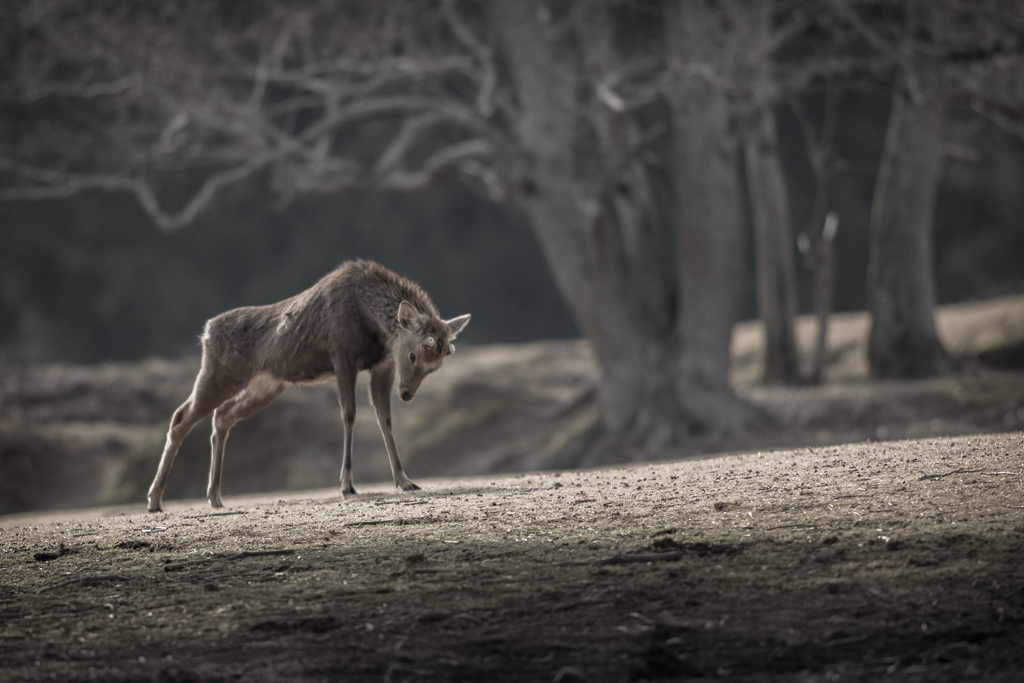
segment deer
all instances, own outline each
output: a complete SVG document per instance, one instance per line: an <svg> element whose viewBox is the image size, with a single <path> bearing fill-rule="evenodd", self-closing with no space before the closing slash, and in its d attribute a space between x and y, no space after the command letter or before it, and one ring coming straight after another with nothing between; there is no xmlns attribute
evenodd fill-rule
<svg viewBox="0 0 1024 683"><path fill-rule="evenodd" d="M212 412L211 465L206 498L213 509L222 508L221 483L226 440L232 427L270 404L291 385L336 381L344 431L344 442L340 480L342 496L355 496L352 474L353 431L356 411L355 388L357 374L365 369L370 375L370 398L384 440L396 488L406 491L420 490L404 472L392 431L391 396L397 370L400 399L411 402L424 378L440 368L445 358L455 352L453 341L471 319L469 314L443 321L429 296L416 284L371 260L346 261L305 291L275 304L235 308L208 320L201 335L202 359L192 392L173 414L156 475L148 492L148 511L160 512L166 480L183 438Z"/></svg>

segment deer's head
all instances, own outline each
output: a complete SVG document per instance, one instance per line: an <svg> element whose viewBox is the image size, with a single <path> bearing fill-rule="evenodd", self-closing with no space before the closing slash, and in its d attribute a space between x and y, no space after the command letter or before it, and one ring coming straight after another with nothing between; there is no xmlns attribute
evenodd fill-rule
<svg viewBox="0 0 1024 683"><path fill-rule="evenodd" d="M400 328L400 335L393 348L394 358L399 378L399 395L403 401L410 401L415 395L423 378L440 368L445 358L453 353L455 349L453 341L469 321L471 316L467 314L445 321L429 314L422 313L408 302L402 301L399 306L397 316Z"/></svg>

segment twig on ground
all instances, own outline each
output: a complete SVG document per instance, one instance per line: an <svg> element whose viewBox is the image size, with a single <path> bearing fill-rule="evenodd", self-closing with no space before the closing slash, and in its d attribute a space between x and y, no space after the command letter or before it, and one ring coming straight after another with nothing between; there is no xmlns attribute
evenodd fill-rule
<svg viewBox="0 0 1024 683"><path fill-rule="evenodd" d="M216 512L204 514L185 516L182 518L187 519L191 519L211 517L234 515L243 515L248 514L248 511L228 511L224 512Z"/></svg>
<svg viewBox="0 0 1024 683"><path fill-rule="evenodd" d="M801 524L792 524L769 527L764 530L768 531L782 529L796 528L811 529L815 529L817 525L811 524Z"/></svg>
<svg viewBox="0 0 1024 683"><path fill-rule="evenodd" d="M931 479L936 479L958 474L982 472L984 468L978 468L976 469L959 469L940 474L923 475L917 480L921 481Z"/></svg>
<svg viewBox="0 0 1024 683"><path fill-rule="evenodd" d="M292 549L282 549L278 550L256 551L243 551L234 555L224 556L211 556L199 559L169 564L164 566L164 572L173 571L194 565L204 564L219 560L231 561L250 557L267 556L292 555L295 551Z"/></svg>
<svg viewBox="0 0 1024 683"><path fill-rule="evenodd" d="M624 564L631 563L642 563L662 561L675 561L683 558L684 553L676 551L674 552L652 553L617 555L607 558L592 560L570 561L555 563L558 566L608 565Z"/></svg>
<svg viewBox="0 0 1024 683"><path fill-rule="evenodd" d="M367 521L363 521L347 522L342 525L345 527L353 527L388 524L396 521L394 520L369 520Z"/></svg>
<svg viewBox="0 0 1024 683"><path fill-rule="evenodd" d="M1002 475L1013 476L1020 476L1022 472L983 472L980 474L987 476L998 476Z"/></svg>
<svg viewBox="0 0 1024 683"><path fill-rule="evenodd" d="M72 578L61 582L40 588L35 592L38 594L57 588L78 583L88 583L114 580L129 581L128 577L115 574L100 574L96 575L89 575Z"/></svg>

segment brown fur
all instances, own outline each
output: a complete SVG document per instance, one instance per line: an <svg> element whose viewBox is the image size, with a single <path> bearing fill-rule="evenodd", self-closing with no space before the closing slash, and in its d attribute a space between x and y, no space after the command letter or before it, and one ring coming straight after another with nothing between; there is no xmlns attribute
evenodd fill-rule
<svg viewBox="0 0 1024 683"><path fill-rule="evenodd" d="M212 412L214 424L208 497L212 507L221 507L220 488L225 441L232 426L270 403L291 384L336 380L345 431L341 481L343 495L355 494L351 477L352 433L355 414L355 377L360 370L369 370L371 377L370 394L390 459L396 485L404 490L417 489L403 471L391 430L390 396L397 367L400 381L399 389L402 400L411 400L424 376L436 371L455 347L450 343L468 322L469 314L444 322L431 300L419 286L376 263L362 260L346 262L304 292L275 304L235 309L208 320L202 337L203 357L193 392L172 418L163 455L149 494L149 511L160 511L167 476L181 441L196 424Z"/></svg>

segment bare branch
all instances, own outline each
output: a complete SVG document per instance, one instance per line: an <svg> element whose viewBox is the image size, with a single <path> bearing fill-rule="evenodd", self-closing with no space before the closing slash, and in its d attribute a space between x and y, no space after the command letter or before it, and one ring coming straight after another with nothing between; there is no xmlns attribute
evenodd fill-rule
<svg viewBox="0 0 1024 683"><path fill-rule="evenodd" d="M606 105L613 113L620 114L626 112L629 108L625 100L618 95L613 89L618 81L618 74L613 72L599 82L595 87L595 93L600 101Z"/></svg>
<svg viewBox="0 0 1024 683"><path fill-rule="evenodd" d="M443 148L431 156L419 171L394 173L383 177L375 186L395 190L408 191L425 189L435 185L446 176L457 169L464 163L471 160L478 161L491 157L494 151L492 145L487 140L471 139Z"/></svg>
<svg viewBox="0 0 1024 683"><path fill-rule="evenodd" d="M811 24L811 17L803 12L797 12L787 23L773 30L755 54L751 56L753 60L770 59L772 55L790 40L807 30Z"/></svg>
<svg viewBox="0 0 1024 683"><path fill-rule="evenodd" d="M501 203L507 202L511 194L508 185L504 183L493 167L484 164L476 160L470 160L461 164L459 171L463 174L480 182L489 198L496 202Z"/></svg>
<svg viewBox="0 0 1024 683"><path fill-rule="evenodd" d="M710 86L721 91L729 94L738 96L743 94L743 89L730 79L718 73L712 65L704 62L692 62L687 67L685 71L685 76L695 77L700 79Z"/></svg>
<svg viewBox="0 0 1024 683"><path fill-rule="evenodd" d="M478 163L493 156L494 149L490 142L480 139L471 139L442 148L425 161L421 168L412 172L393 167L389 172L381 174L367 170L356 161L347 159L330 159L318 166L285 163L275 169L275 190L282 195L282 206L296 196L315 194L332 194L359 189L378 189L402 191L412 191L426 189L435 185L448 175L470 162Z"/></svg>
<svg viewBox="0 0 1024 683"><path fill-rule="evenodd" d="M444 117L449 123L463 127L480 134L489 135L492 130L469 109L454 102L418 96L397 95L396 96L361 99L323 118L303 131L301 139L308 141L376 116L391 114L404 114L428 111L433 111Z"/></svg>
<svg viewBox="0 0 1024 683"><path fill-rule="evenodd" d="M374 69L369 63L347 63L331 62L308 65L297 69L269 68L263 76L267 83L304 90L338 101L373 95L381 90L392 88L404 81L418 82L425 78L441 76L454 73L462 75L477 83L482 79L472 61L462 56L448 56L436 59L412 60L406 58L380 60ZM252 68L236 66L223 70L221 74L224 78L246 82L254 78Z"/></svg>
<svg viewBox="0 0 1024 683"><path fill-rule="evenodd" d="M90 99L102 97L119 95L140 85L142 81L139 75L134 74L106 82L90 83L46 83L38 84L32 83L26 86L26 92L22 98L22 102L29 103L53 96L82 99Z"/></svg>
<svg viewBox="0 0 1024 683"><path fill-rule="evenodd" d="M857 13L848 6L844 0L829 0L829 4L839 16L847 22L867 41L869 45L877 51L884 54L895 54L897 48L884 39L865 22L860 17Z"/></svg>
<svg viewBox="0 0 1024 683"><path fill-rule="evenodd" d="M994 103L976 95L970 99L971 109L980 116L994 124L1003 131L1014 135L1024 141L1024 110L1011 108Z"/></svg>
<svg viewBox="0 0 1024 683"><path fill-rule="evenodd" d="M283 56L291 41L295 27L295 21L287 21L279 34L269 57L269 65L261 61L256 70L256 76L249 103L252 108L258 108L263 100L270 70L281 70Z"/></svg>
<svg viewBox="0 0 1024 683"><path fill-rule="evenodd" d="M446 20L457 39L472 52L480 64L482 72L482 77L476 105L479 113L486 118L490 117L494 112L493 98L497 83L497 72L492 50L484 43L478 39L461 18L456 9L456 0L442 0L442 6Z"/></svg>
<svg viewBox="0 0 1024 683"><path fill-rule="evenodd" d="M398 133L384 152L379 158L374 168L376 173L385 174L398 165L402 158L427 130L442 122L444 118L439 112L429 111L420 115L407 119Z"/></svg>
<svg viewBox="0 0 1024 683"><path fill-rule="evenodd" d="M146 14L129 16L110 8L82 9L72 0L49 0L31 20L40 40L18 52L15 83L9 95L30 105L46 97L99 98L137 91L136 98L105 101L82 113L104 138L100 145L82 141L72 162L59 146L72 128L83 125L74 109L56 110L55 126L16 140L0 163L0 201L64 197L86 190L131 192L161 231L176 231L213 205L221 190L267 168L281 207L300 195L354 188L420 189L461 168L484 179L491 192L502 185L489 164L497 147L511 144L501 126L487 120L499 106L512 111L507 93L498 93L498 72L491 46L471 29L455 0L440 0L440 10L415 11L435 23L402 33L403 51L399 56L357 31L342 45L312 29L312 25L349 20L329 1L284 11L269 5L242 24L203 24L211 33L196 32L193 18L157 27ZM175 169L204 174L199 190L176 212L163 207L154 189L159 172ZM397 133L376 150L365 149L381 142L379 129L363 137L358 128L379 119L400 123ZM411 15L382 6L383 23L367 25L388 35ZM337 151L347 134L360 141L352 152ZM149 51L155 38L162 47L157 59L138 59ZM443 127L445 144L440 148L426 136ZM413 164L411 157L426 148L427 160ZM452 77L464 83L452 88Z"/></svg>
<svg viewBox="0 0 1024 683"><path fill-rule="evenodd" d="M295 69L285 69L279 66L268 71L268 81L284 84L295 83L320 79L323 83L352 78L368 78L383 74L416 78L456 71L468 73L473 69L472 61L461 55L445 55L437 57L425 57L416 59L390 56L372 60L356 59L344 57L307 64ZM251 78L251 65L237 65L221 72L221 76L245 79Z"/></svg>
<svg viewBox="0 0 1024 683"><path fill-rule="evenodd" d="M798 97L791 98L788 102L789 106L800 126L804 137L805 149L815 180L815 188L813 209L807 225L799 235L808 243L808 254L813 253L814 249L823 238L823 225L827 224L826 215L828 208L828 189L831 173L830 162L835 134L837 101L835 90L830 84L826 91L825 115L820 136L816 134L815 128Z"/></svg>
<svg viewBox="0 0 1024 683"><path fill-rule="evenodd" d="M0 170L16 174L30 180L47 184L35 186L19 186L0 189L0 201L21 200L33 200L66 197L85 190L124 191L132 192L159 229L165 232L173 232L192 223L198 215L210 205L222 188L248 178L271 163L279 153L260 155L248 162L213 174L207 178L200 189L178 214L169 214L162 209L157 198L147 183L141 179L125 175L103 174L73 174L52 170L35 168L0 158Z"/></svg>
<svg viewBox="0 0 1024 683"><path fill-rule="evenodd" d="M772 106L803 92L816 83L836 81L849 82L867 74L879 74L891 69L894 63L888 55L876 58L850 58L846 57L815 60L809 63L777 67L776 73L777 87L774 92L778 99L762 102L763 106Z"/></svg>

